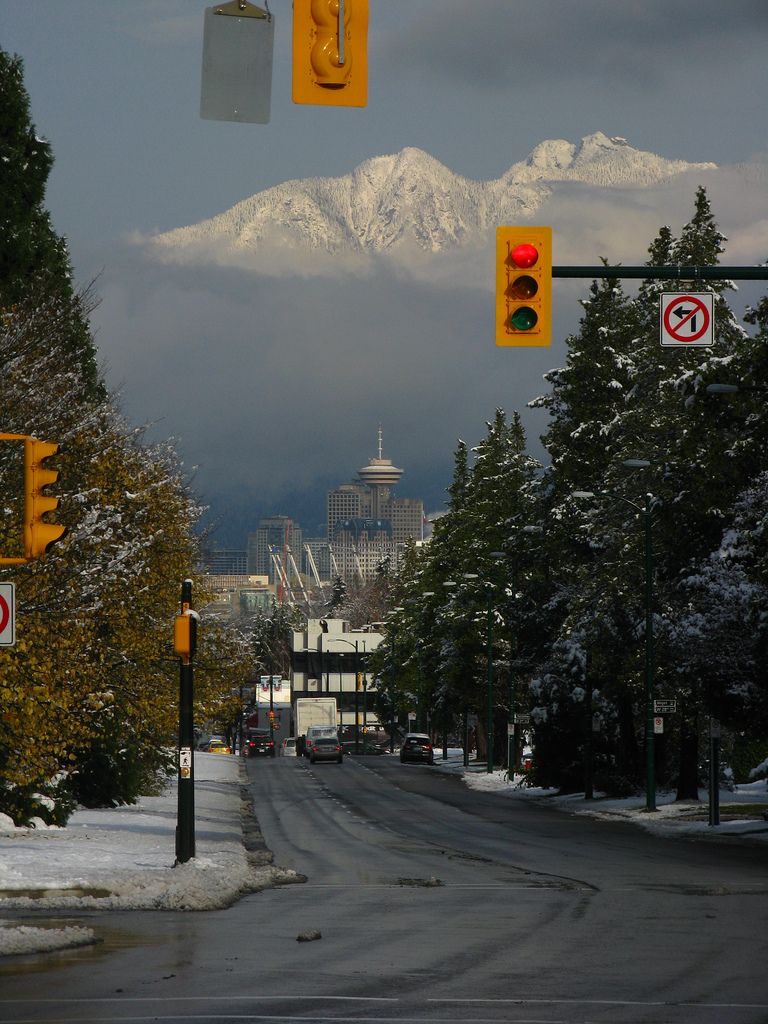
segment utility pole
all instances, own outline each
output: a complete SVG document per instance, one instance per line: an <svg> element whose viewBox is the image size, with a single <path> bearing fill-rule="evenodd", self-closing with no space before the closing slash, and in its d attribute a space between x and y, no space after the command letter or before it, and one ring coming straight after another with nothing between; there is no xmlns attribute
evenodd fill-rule
<svg viewBox="0 0 768 1024"><path fill-rule="evenodd" d="M180 614L176 616L174 627L174 648L180 659L180 678L178 752L178 794L176 840L176 860L178 864L185 863L195 855L194 798L193 660L196 649L197 633L197 613L192 610L192 581L188 579L182 583Z"/></svg>

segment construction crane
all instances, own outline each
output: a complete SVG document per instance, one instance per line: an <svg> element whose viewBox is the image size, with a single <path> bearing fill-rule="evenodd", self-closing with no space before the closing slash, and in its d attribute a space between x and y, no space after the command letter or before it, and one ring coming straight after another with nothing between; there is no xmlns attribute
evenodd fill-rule
<svg viewBox="0 0 768 1024"><path fill-rule="evenodd" d="M295 599L285 567L282 555L278 547L270 544L270 554L275 574L275 578L278 585L277 594L277 598L278 604L282 606L284 602L286 591L291 603L295 603Z"/></svg>
<svg viewBox="0 0 768 1024"><path fill-rule="evenodd" d="M290 547L286 546L286 552L289 563L289 567L292 567L294 575L298 581L305 603L309 608L310 602L309 597L306 590L301 573L299 571L292 553Z"/></svg>
<svg viewBox="0 0 768 1024"><path fill-rule="evenodd" d="M322 595L324 596L324 585L322 581L311 549L309 544L305 543L304 546L306 557L316 584Z"/></svg>

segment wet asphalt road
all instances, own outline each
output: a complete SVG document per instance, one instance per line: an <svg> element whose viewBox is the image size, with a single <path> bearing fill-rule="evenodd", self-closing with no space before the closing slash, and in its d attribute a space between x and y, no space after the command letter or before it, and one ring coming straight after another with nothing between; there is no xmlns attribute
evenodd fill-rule
<svg viewBox="0 0 768 1024"><path fill-rule="evenodd" d="M768 973L764 967L768 874L765 848L743 843L659 839L632 826L577 817L542 806L467 790L460 781L423 766L402 766L395 757L369 757L312 766L302 759L248 760L249 783L263 836L277 863L305 874L307 882L250 895L228 910L190 914L149 912L67 915L95 929L103 941L95 948L21 959L0 969L1 1022L196 1021L478 1022L740 1024L768 1023ZM297 942L299 935L320 933L321 938Z"/></svg>

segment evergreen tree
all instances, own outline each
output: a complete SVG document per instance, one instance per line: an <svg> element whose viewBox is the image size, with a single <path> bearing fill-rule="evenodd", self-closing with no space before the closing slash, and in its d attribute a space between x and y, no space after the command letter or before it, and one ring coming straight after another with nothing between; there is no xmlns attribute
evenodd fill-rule
<svg viewBox="0 0 768 1024"><path fill-rule="evenodd" d="M43 206L47 181L53 162L50 143L39 137L30 119L29 98L24 85L22 60L0 49L0 310L28 302L31 310L38 302L54 296L66 306L66 333L61 331L65 359L78 361L90 396L97 401L105 396L105 390L99 376L94 348L88 324L90 296L76 296L73 291L71 266L65 241L53 231L49 214Z"/></svg>

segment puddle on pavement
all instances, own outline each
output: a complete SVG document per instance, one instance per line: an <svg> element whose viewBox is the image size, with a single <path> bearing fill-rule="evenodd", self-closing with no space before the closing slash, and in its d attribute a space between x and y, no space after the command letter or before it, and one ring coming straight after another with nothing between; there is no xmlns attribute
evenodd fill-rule
<svg viewBox="0 0 768 1024"><path fill-rule="evenodd" d="M4 919L11 925L57 930L72 927L88 927L94 934L94 941L86 945L14 955L0 959L0 977L40 973L107 956L115 951L151 945L153 940L137 932L130 932L110 926L87 915L74 917L49 917L41 918L35 914Z"/></svg>

